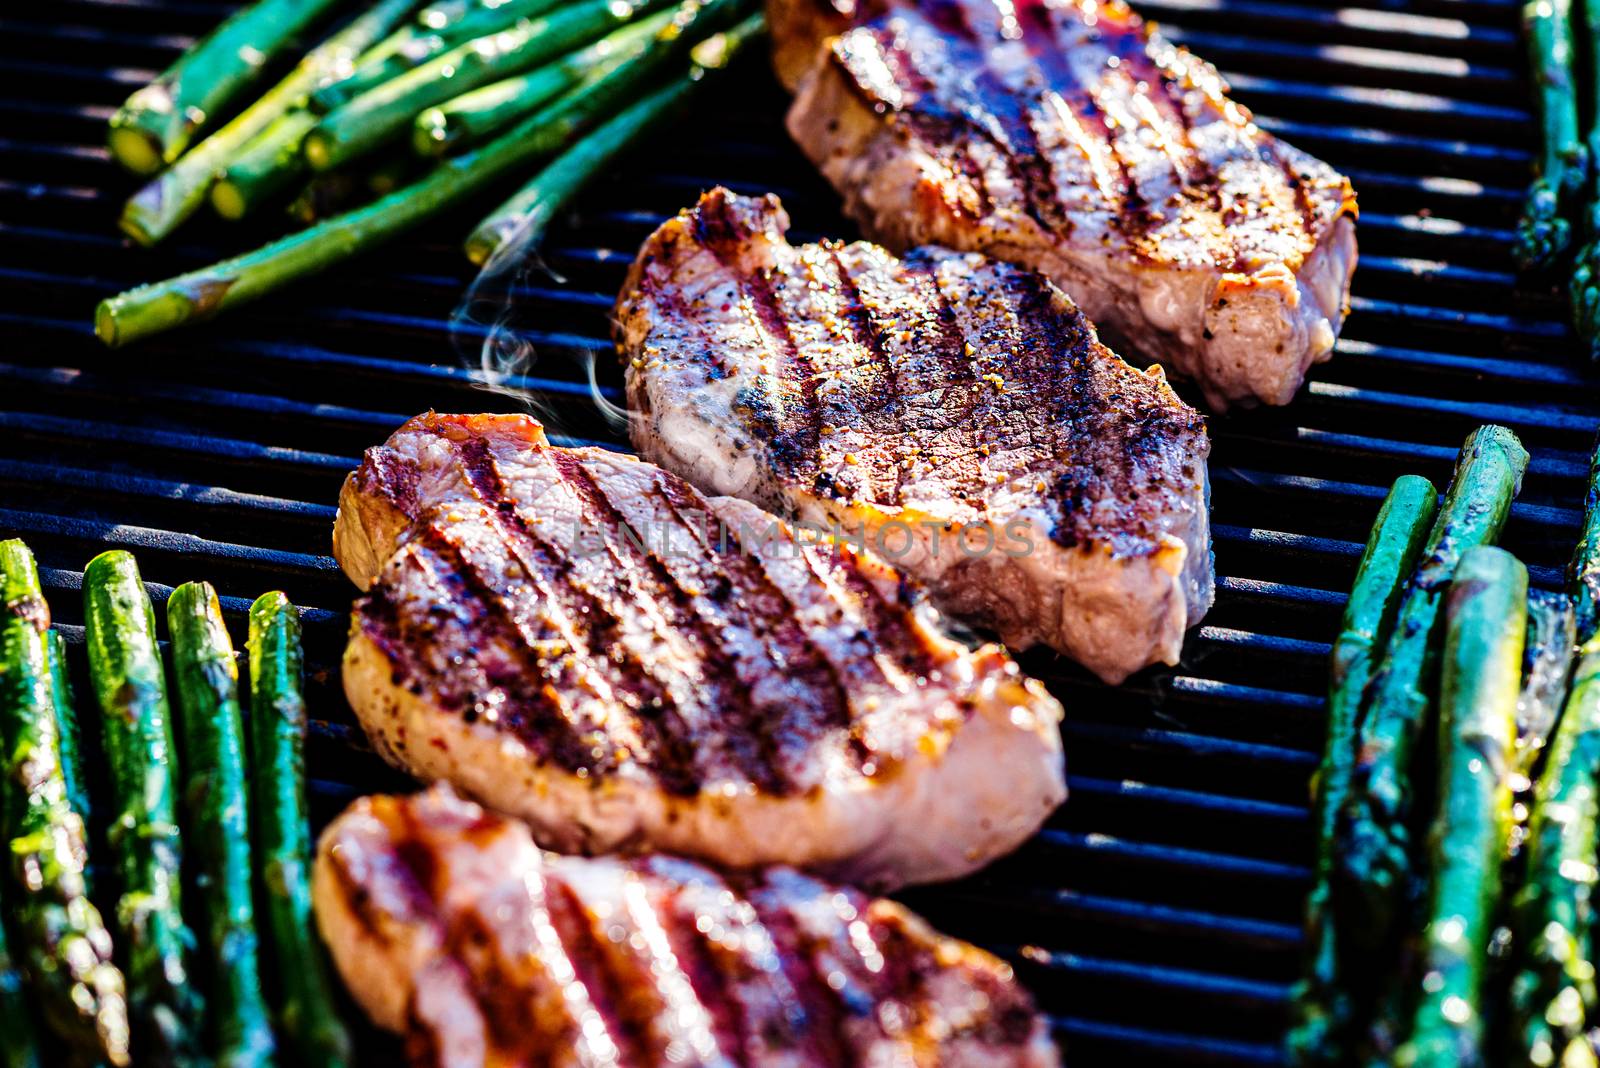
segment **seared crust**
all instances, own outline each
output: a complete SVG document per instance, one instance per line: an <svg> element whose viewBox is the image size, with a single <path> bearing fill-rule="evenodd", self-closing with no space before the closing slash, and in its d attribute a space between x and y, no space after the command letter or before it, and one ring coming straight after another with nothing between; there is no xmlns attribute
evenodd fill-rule
<svg viewBox="0 0 1600 1068"><path fill-rule="evenodd" d="M743 198L718 188L657 230L644 244L618 300L615 335L626 360L633 442L642 454L710 492L735 495L856 536L926 583L946 612L998 630L1011 646L1048 643L1114 681L1155 660L1175 662L1184 632L1209 606L1212 582L1206 516L1206 435L1201 417L1173 394L1159 368L1141 374L1099 343L1093 327L1063 293L1037 273L975 255L919 247L900 259L869 243L790 246L784 238L789 222L776 198Z"/></svg>
<svg viewBox="0 0 1600 1068"><path fill-rule="evenodd" d="M376 796L357 801L323 833L315 866L314 891L318 924L351 991L380 1026L404 1034L413 1065L525 1066L702 1065L801 1068L854 1064L904 1064L913 1068L1050 1067L1058 1062L1042 1021L1007 965L970 945L941 936L900 906L780 868L726 877L693 863L668 857L591 860L542 854L524 827L438 789L407 798Z"/></svg>
<svg viewBox="0 0 1600 1068"><path fill-rule="evenodd" d="M1212 405L1289 401L1310 364L1328 358L1345 313L1354 256L1354 193L1343 175L1258 129L1211 66L1164 41L1121 2L1026 0L1013 6L978 0L918 0L846 10L824 0L774 0L769 9L781 69L794 70L796 56L820 45L812 70L800 81L788 126L800 145L836 186L867 235L897 250L931 242L1035 266L1068 291L1116 342L1197 381Z"/></svg>
<svg viewBox="0 0 1600 1068"><path fill-rule="evenodd" d="M651 465L599 449L554 449L526 416L428 416L407 423L348 480L337 523L340 560L370 592L357 606L344 672L345 692L383 755L423 778L450 780L496 808L529 819L545 844L573 852L665 847L739 866L788 861L883 885L947 877L970 870L1018 845L1063 798L1056 704L995 646L970 652L945 636L897 575L873 558L831 541L798 538L785 524L741 501L713 498ZM1009 762L1011 779L978 770L989 759ZM359 569L369 559L388 560L375 582Z"/></svg>

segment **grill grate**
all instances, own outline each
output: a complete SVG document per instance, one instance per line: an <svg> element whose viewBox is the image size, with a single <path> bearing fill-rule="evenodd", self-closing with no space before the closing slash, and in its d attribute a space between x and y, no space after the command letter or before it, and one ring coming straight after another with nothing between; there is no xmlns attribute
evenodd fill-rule
<svg viewBox="0 0 1600 1068"><path fill-rule="evenodd" d="M1576 529L1587 447L1600 410L1600 379L1579 365L1555 289L1519 284L1509 271L1509 241L1532 148L1514 0L1304 0L1150 0L1142 8L1225 71L1264 125L1352 174L1363 204L1354 310L1337 353L1291 408L1234 415L1213 424L1218 601L1176 669L1145 672L1117 691L1046 655L1023 658L1064 699L1072 800L1033 843L975 879L906 895L939 926L1012 956L1081 1066L1129 1061L1275 1064L1310 854L1305 785L1320 743L1324 657L1367 527L1386 484L1402 471L1423 471L1442 485L1461 437L1485 419L1514 426L1535 456L1505 541L1531 563L1536 584L1554 585ZM514 400L482 390L452 349L447 318L470 275L456 247L471 213L218 324L112 354L93 341L88 315L98 296L244 248L276 224L194 224L154 253L124 247L113 219L132 185L100 147L114 105L230 7L218 0L55 0L50 21L0 16L0 67L10 88L0 99L0 329L0 534L27 536L42 560L58 621L77 638L79 568L104 547L134 548L152 584L210 577L237 624L248 597L277 585L305 606L315 728L310 763L320 820L357 792L400 783L366 750L338 691L336 668L351 591L326 553L337 486L360 452L417 410L507 409ZM802 238L853 233L781 129L784 99L759 58L749 57L702 121L683 124L591 189L545 251L552 273L521 292L539 358L525 381L575 440L621 443L588 403L583 353L598 352L603 386L617 388L604 317L628 260L649 229L713 182L783 196Z"/></svg>

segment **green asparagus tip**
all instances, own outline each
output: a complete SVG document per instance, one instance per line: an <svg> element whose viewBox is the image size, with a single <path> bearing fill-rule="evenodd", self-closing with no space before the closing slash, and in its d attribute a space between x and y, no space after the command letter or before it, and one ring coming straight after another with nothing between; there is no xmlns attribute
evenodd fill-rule
<svg viewBox="0 0 1600 1068"><path fill-rule="evenodd" d="M211 192L211 201L214 211L223 218L232 221L242 219L247 211L247 205L237 186L226 180L219 180L213 186Z"/></svg>
<svg viewBox="0 0 1600 1068"><path fill-rule="evenodd" d="M1568 221L1561 217L1557 193L1544 180L1538 180L1530 187L1523 214L1518 225L1514 254L1519 266L1526 270L1543 268L1552 263L1570 245L1572 229Z"/></svg>
<svg viewBox="0 0 1600 1068"><path fill-rule="evenodd" d="M151 132L132 125L112 126L107 143L112 154L127 170L141 176L153 175L164 165L158 140Z"/></svg>

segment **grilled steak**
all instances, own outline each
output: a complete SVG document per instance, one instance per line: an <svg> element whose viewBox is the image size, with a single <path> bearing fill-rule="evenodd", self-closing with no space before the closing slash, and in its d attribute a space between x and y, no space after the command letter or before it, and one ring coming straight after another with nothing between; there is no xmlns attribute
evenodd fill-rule
<svg viewBox="0 0 1600 1068"><path fill-rule="evenodd" d="M1354 194L1346 177L1258 129L1211 66L1162 40L1122 3L1087 0L826 0L770 0L769 13L781 75L799 88L788 118L789 131L840 193L867 236L898 250L927 242L984 253L1039 269L1069 293L1117 346L1196 381L1211 405L1289 402L1310 365L1328 358L1347 309L1349 281L1356 262Z"/></svg>
<svg viewBox="0 0 1600 1068"><path fill-rule="evenodd" d="M404 1034L413 1065L468 1066L780 1066L895 1065L907 1068L1048 1068L1058 1061L1042 1021L1006 964L969 945L940 935L900 906L782 868L725 876L686 860L664 857L583 859L542 854L525 828L438 788L409 798L375 796L355 802L321 837L313 889L319 927L351 992L380 1027Z"/></svg>
<svg viewBox="0 0 1600 1068"><path fill-rule="evenodd" d="M342 493L334 551L349 574L370 593L358 603L344 668L346 694L381 753L424 779L449 781L491 806L529 820L543 845L566 852L663 849L738 867L786 862L881 887L969 872L1021 843L1065 796L1056 703L995 645L972 652L940 631L936 614L883 562L836 542L808 539L747 502L705 496L654 465L603 450L552 448L537 423L524 416L427 416L412 421L367 456Z"/></svg>
<svg viewBox="0 0 1600 1068"><path fill-rule="evenodd" d="M626 359L633 442L643 455L712 493L730 494L853 537L929 585L942 611L996 629L1013 648L1048 643L1113 682L1154 661L1176 662L1185 629L1205 612L1213 593L1207 519L1206 435L1199 415L1173 395L1160 370L1136 371L1099 343L1093 327L1062 292L1036 272L972 254L925 246L898 258L869 243L792 246L784 238L789 222L776 198L744 199L719 188L657 230L639 253L617 304L616 337Z"/></svg>

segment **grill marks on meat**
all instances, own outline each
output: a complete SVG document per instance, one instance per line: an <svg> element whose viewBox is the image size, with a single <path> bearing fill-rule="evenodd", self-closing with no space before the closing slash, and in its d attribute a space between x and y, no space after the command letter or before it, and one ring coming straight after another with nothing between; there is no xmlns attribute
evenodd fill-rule
<svg viewBox="0 0 1600 1068"><path fill-rule="evenodd" d="M711 492L740 496L773 511L844 529L928 584L946 612L997 629L1010 645L1051 644L1115 681L1153 660L1175 661L1183 630L1207 609L1211 592L1203 422L1168 389L1160 370L1139 373L1099 343L1092 325L1055 286L1035 272L979 256L924 246L898 258L869 243L791 246L784 237L789 222L776 198L747 199L717 188L646 240L618 299L615 336L625 359L633 442L643 455Z"/></svg>
<svg viewBox="0 0 1600 1068"><path fill-rule="evenodd" d="M927 242L986 252L1042 270L1077 300L1100 326L1145 356L1198 381L1212 404L1288 402L1309 364L1327 358L1345 312L1354 259L1355 198L1345 177L1260 130L1211 66L1163 40L1116 0L879 0L847 14L825 0L768 0L780 74L799 90L788 120L791 133L840 191L868 236L898 250Z"/></svg>
<svg viewBox="0 0 1600 1068"><path fill-rule="evenodd" d="M428 415L405 425L347 480L336 525L335 555L368 594L357 606L344 675L347 694L377 748L393 762L425 778L451 781L496 807L528 818L548 844L571 851L661 846L737 865L791 861L894 885L970 870L1020 843L1062 798L1057 705L993 645L972 653L938 631L936 615L884 564L835 541L806 537L745 502L709 497L657 467L602 450L553 448L528 417ZM984 760L1011 761L1019 782L966 782Z"/></svg>
<svg viewBox="0 0 1600 1068"><path fill-rule="evenodd" d="M727 877L675 857L583 859L542 854L524 827L437 788L408 798L377 796L358 801L328 827L319 845L313 885L319 926L351 991L380 1026L404 1033L411 1064L446 1066L783 1066L787 1068L877 1063L1045 1068L1058 1062L1042 1022L1008 966L969 945L940 936L900 906L780 868Z"/></svg>

